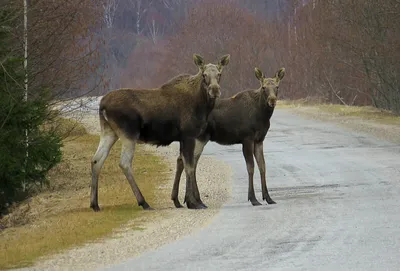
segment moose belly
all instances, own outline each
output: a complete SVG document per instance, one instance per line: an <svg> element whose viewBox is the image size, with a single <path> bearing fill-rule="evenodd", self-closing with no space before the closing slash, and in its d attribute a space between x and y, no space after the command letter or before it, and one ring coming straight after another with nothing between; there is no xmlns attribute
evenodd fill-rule
<svg viewBox="0 0 400 271"><path fill-rule="evenodd" d="M243 138L247 137L246 136L238 130L232 129L225 129L221 127L216 127L211 131L209 131L210 135L210 140L219 144L224 145L229 145L238 144L242 143Z"/></svg>
<svg viewBox="0 0 400 271"><path fill-rule="evenodd" d="M189 137L196 138L200 137L206 130L207 126L207 122L205 121L197 120L193 121L192 119L192 121L187 123L183 126L181 130L185 137Z"/></svg>
<svg viewBox="0 0 400 271"><path fill-rule="evenodd" d="M180 136L181 134L178 123L174 121L160 121L154 120L143 123L140 133L139 139L144 142L147 143L159 146L166 146L171 144L172 142L180 140Z"/></svg>

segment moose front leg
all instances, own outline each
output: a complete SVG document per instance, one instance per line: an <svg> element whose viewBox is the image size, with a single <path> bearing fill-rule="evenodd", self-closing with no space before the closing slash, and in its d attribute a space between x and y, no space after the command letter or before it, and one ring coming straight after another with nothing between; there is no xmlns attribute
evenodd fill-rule
<svg viewBox="0 0 400 271"><path fill-rule="evenodd" d="M204 209L205 207L197 201L195 196L194 189L194 182L196 182L194 158L195 139L189 138L191 139L186 139L181 143L183 144L182 151L182 155L184 167L186 174L186 185L185 202L189 209Z"/></svg>
<svg viewBox="0 0 400 271"><path fill-rule="evenodd" d="M184 166L182 156L182 152L181 150L180 154L177 159L176 171L174 181L173 187L171 195L171 200L173 201L176 208L179 208L183 207L179 201L178 197L179 193L179 188L181 176L184 169ZM205 145L206 145L207 141L202 141L197 140L195 141L194 158L194 171L197 172L197 168L198 162ZM193 186L193 192L196 200L205 208L207 208L207 207L202 201L200 197L200 193L197 184L197 178ZM182 147L181 145L181 149L182 151Z"/></svg>
<svg viewBox="0 0 400 271"><path fill-rule="evenodd" d="M197 172L197 166L201 155L204 149L204 147L207 143L207 141L203 141L197 140L195 141L194 158L194 169L196 174ZM193 182L194 195L197 201L205 208L207 208L207 207L202 201L200 197L200 193L197 184L197 175L194 184Z"/></svg>
<svg viewBox="0 0 400 271"><path fill-rule="evenodd" d="M254 161L253 157L254 149L254 145L253 141L245 141L244 143L243 141L242 149L243 153L246 163L248 174L248 181L249 185L248 190L248 200L251 202L253 206L257 206L262 204L256 200L253 183L254 167Z"/></svg>
<svg viewBox="0 0 400 271"><path fill-rule="evenodd" d="M261 178L262 194L263 199L264 201L265 199L268 204L275 204L276 202L272 200L268 192L266 181L266 170L264 157L263 150L263 142L259 142L254 144L254 154L259 170Z"/></svg>

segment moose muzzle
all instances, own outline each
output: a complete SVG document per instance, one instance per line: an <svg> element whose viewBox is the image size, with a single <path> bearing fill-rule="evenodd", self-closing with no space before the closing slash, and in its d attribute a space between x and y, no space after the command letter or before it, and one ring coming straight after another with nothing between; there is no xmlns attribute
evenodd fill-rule
<svg viewBox="0 0 400 271"><path fill-rule="evenodd" d="M213 84L208 87L208 91L209 97L214 99L219 98L221 94L220 87L219 85Z"/></svg>
<svg viewBox="0 0 400 271"><path fill-rule="evenodd" d="M277 98L273 96L272 97L268 97L267 102L270 107L274 108L276 106Z"/></svg>

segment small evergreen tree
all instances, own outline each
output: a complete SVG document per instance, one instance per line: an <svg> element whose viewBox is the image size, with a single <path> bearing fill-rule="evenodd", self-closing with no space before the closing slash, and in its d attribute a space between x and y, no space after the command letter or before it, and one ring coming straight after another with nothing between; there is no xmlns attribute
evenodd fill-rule
<svg viewBox="0 0 400 271"><path fill-rule="evenodd" d="M33 188L46 182L46 173L61 160L61 139L54 133L42 128L48 116L48 100L44 90L39 89L29 90L35 93L35 97L24 101L24 75L22 51L15 45L18 45L14 36L16 21L20 19L14 13L12 9L6 6L0 6L0 113L0 215L13 202L24 199ZM26 129L28 133L28 141L26 141Z"/></svg>

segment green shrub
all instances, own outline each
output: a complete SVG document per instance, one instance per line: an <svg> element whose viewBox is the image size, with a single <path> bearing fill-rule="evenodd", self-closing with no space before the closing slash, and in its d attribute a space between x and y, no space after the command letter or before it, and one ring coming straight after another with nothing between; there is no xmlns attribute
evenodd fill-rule
<svg viewBox="0 0 400 271"><path fill-rule="evenodd" d="M0 9L0 59L1 63L0 70L0 215L11 203L25 198L33 188L46 182L46 173L61 160L61 139L57 134L40 128L48 116L47 97L45 89L31 90L36 98L25 101L23 58L20 56L21 52L17 50L13 40L13 26L9 10L3 5ZM28 142L26 135L28 130Z"/></svg>

